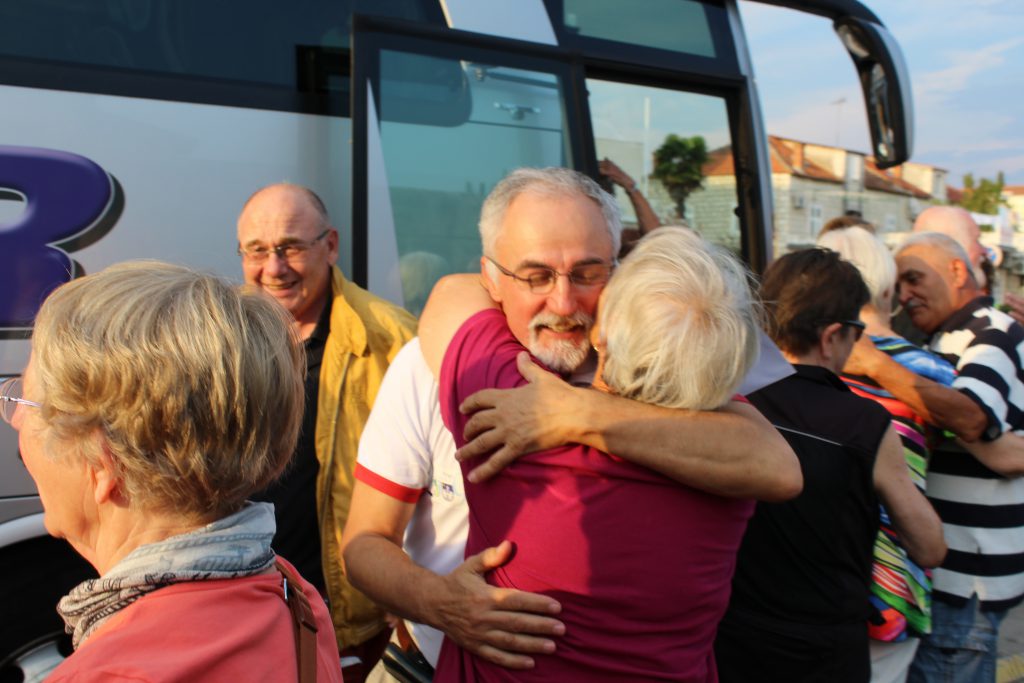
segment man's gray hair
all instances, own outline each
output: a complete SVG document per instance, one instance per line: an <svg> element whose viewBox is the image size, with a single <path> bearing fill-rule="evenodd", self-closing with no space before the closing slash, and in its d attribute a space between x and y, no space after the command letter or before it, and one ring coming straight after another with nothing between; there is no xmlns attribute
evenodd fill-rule
<svg viewBox="0 0 1024 683"><path fill-rule="evenodd" d="M618 254L620 248L622 224L618 205L613 196L603 190L594 180L575 170L558 167L542 168L521 168L514 170L495 186L483 203L479 226L484 255L494 257L496 243L501 231L505 214L512 201L521 194L528 191L543 196L563 196L582 195L594 201L600 209L613 246L613 256Z"/></svg>
<svg viewBox="0 0 1024 683"><path fill-rule="evenodd" d="M916 246L927 246L941 249L951 258L961 260L971 271L971 263L964 247L955 239L945 234L934 232L921 232L912 234L903 241L896 250L896 256L909 248Z"/></svg>

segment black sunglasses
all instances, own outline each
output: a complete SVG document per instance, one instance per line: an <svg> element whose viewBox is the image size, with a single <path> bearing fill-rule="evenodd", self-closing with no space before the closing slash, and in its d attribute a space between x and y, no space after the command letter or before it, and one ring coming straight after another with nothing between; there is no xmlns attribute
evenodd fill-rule
<svg viewBox="0 0 1024 683"><path fill-rule="evenodd" d="M866 328L866 324L859 320L843 320L838 322L843 326L847 326L854 329L854 333L855 341L859 340L862 336Z"/></svg>

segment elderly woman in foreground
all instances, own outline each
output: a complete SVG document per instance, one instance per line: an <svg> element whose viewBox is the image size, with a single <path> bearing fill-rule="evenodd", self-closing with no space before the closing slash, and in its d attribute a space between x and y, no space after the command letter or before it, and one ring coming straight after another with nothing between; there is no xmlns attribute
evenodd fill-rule
<svg viewBox="0 0 1024 683"><path fill-rule="evenodd" d="M74 588L58 605L76 649L48 681L294 681L304 667L300 680L341 681L338 653L327 609L313 588L271 550L274 521L271 505L246 503L246 497L278 476L292 453L302 413L302 352L279 305L255 291L241 291L222 280L154 261L119 265L59 287L43 304L35 324L30 359L21 381L9 379L2 388L3 416L18 430L21 455L39 490L47 532L68 541L101 575Z"/></svg>

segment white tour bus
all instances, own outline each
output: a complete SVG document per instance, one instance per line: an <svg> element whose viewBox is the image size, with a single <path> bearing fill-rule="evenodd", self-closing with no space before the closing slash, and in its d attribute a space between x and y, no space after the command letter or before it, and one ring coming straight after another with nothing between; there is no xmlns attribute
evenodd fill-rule
<svg viewBox="0 0 1024 683"><path fill-rule="evenodd" d="M258 187L284 180L309 186L322 195L341 234L340 266L355 281L415 311L432 282L443 273L477 269L480 250L475 223L483 197L505 173L519 166L570 166L597 177L597 161L606 156L631 171L654 201L665 201L665 189L647 177L648 160L668 133L703 138L708 150L729 150L732 175L710 177L687 201L686 217L695 228L735 249L758 271L770 259L772 210L767 140L736 0L246 0L110 0L106 2L3 0L0 7L0 273L0 378L19 374L27 360L32 321L41 299L59 283L125 259L156 258L240 277L233 222L244 200ZM18 458L15 431L1 427L0 446L0 681L40 680L67 650L55 601L89 571L65 543L46 537L36 490ZM909 86L899 49L877 17L856 0L761 0L830 18L853 61L864 92L875 155L885 167L907 159L912 137ZM627 219L633 210L618 191Z"/></svg>

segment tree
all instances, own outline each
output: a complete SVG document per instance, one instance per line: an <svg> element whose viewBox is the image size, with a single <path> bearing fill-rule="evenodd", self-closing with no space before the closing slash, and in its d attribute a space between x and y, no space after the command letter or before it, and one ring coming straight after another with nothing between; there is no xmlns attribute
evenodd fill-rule
<svg viewBox="0 0 1024 683"><path fill-rule="evenodd" d="M701 186L703 179L703 165L707 162L708 158L705 142L701 135L685 138L670 133L662 144L654 153L654 165L651 177L661 182L676 205L679 218L685 219L685 201L690 194Z"/></svg>
<svg viewBox="0 0 1024 683"><path fill-rule="evenodd" d="M1001 197L1004 185L1004 174L1000 170L995 181L983 178L976 184L973 174L969 173L964 175L963 180L964 188L962 198L959 203L963 208L975 213L994 215L998 213L999 206L1007 204Z"/></svg>

